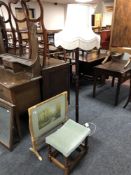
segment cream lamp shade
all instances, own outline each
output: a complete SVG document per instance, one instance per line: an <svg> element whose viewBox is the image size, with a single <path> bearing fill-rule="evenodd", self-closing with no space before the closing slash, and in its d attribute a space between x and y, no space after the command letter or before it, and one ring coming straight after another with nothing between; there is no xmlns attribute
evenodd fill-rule
<svg viewBox="0 0 131 175"><path fill-rule="evenodd" d="M61 46L65 49L68 50L73 50L77 48L79 48L83 50L90 50L96 47L97 48L101 47L100 46L100 36L94 33L92 29L91 22L91 8L89 5L81 4L68 4L67 9L67 14L66 18L65 25L64 29L60 32L55 34L55 45L56 47Z"/></svg>

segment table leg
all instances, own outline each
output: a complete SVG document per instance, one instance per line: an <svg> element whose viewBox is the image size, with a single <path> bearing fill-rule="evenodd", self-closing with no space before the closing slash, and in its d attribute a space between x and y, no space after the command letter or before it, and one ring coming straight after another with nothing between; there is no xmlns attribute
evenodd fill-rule
<svg viewBox="0 0 131 175"><path fill-rule="evenodd" d="M111 86L114 87L115 77L113 77L112 80Z"/></svg>
<svg viewBox="0 0 131 175"><path fill-rule="evenodd" d="M96 87L97 75L94 76L93 89L93 97L95 98Z"/></svg>
<svg viewBox="0 0 131 175"><path fill-rule="evenodd" d="M122 107L125 108L126 108L126 107L130 101L131 95L131 93L129 93L129 96L124 106Z"/></svg>
<svg viewBox="0 0 131 175"><path fill-rule="evenodd" d="M129 95L127 100L124 106L123 107L123 108L127 108L126 107L131 100L131 71L130 74L130 82Z"/></svg>
<svg viewBox="0 0 131 175"><path fill-rule="evenodd" d="M115 106L117 106L119 98L120 90L121 81L121 77L118 77L118 81L116 91L115 102Z"/></svg>

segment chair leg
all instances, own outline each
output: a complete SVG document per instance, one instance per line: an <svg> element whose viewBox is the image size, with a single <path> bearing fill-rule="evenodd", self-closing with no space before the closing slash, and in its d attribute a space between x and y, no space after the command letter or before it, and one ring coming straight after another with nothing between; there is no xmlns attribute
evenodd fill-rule
<svg viewBox="0 0 131 175"><path fill-rule="evenodd" d="M87 150L88 146L88 137L86 137L85 140L85 147Z"/></svg>
<svg viewBox="0 0 131 175"><path fill-rule="evenodd" d="M112 80L111 87L114 87L115 77L113 77Z"/></svg>
<svg viewBox="0 0 131 175"><path fill-rule="evenodd" d="M88 137L86 137L85 140L84 148L85 152L86 154L88 150Z"/></svg>
<svg viewBox="0 0 131 175"><path fill-rule="evenodd" d="M129 95L127 100L124 106L123 107L123 108L127 108L126 107L131 100L131 72L130 75L130 84Z"/></svg>
<svg viewBox="0 0 131 175"><path fill-rule="evenodd" d="M86 137L84 143L80 145L78 146L80 146L79 150L79 154L75 157L75 160L74 158L69 160L69 157L64 157L65 161L64 159L64 163L62 163L54 157L56 157L56 153L55 155L54 152L50 149L52 148L49 144L48 147L48 157L49 161L53 162L54 164L63 170L64 170L64 175L69 175L70 171L77 163L87 152L88 150L88 137Z"/></svg>
<svg viewBox="0 0 131 175"><path fill-rule="evenodd" d="M52 154L51 150L51 147L52 146L48 145L48 158L51 163L51 152Z"/></svg>
<svg viewBox="0 0 131 175"><path fill-rule="evenodd" d="M65 158L65 171L64 175L69 175L69 165L68 158Z"/></svg>

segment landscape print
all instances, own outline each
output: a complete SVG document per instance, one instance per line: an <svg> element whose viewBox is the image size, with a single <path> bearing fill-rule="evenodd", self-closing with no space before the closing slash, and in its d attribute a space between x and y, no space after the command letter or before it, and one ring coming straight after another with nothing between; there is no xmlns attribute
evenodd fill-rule
<svg viewBox="0 0 131 175"><path fill-rule="evenodd" d="M42 110L38 112L38 126L39 130L46 126L52 122L56 120L61 117L61 105L62 104L58 103L57 103L54 108L54 106L51 108L50 106L45 108L45 109Z"/></svg>

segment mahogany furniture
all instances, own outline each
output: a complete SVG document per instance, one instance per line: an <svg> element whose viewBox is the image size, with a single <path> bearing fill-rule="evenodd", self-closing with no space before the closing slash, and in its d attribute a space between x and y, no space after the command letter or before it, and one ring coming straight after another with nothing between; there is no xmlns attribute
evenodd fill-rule
<svg viewBox="0 0 131 175"><path fill-rule="evenodd" d="M21 0L21 3L22 7L24 10L28 23L32 23L37 26L38 25L40 26L38 27L37 28L37 32L38 30L42 31L40 39L40 41L38 41L38 51L39 55L41 55L43 60L42 61L42 66L46 63L46 59L48 56L47 57L48 53L48 41L47 30L45 29L44 22L44 11L41 1L39 0L36 1L37 5L40 10L39 12L40 12L39 16L36 18L31 19L29 13L28 8L28 4L26 3L31 1L29 0ZM42 44L42 48L41 46Z"/></svg>
<svg viewBox="0 0 131 175"><path fill-rule="evenodd" d="M38 77L33 78L31 77L32 75L27 72L22 72L15 74L14 73L2 68L1 66L0 71L0 99L2 99L16 106L16 109L15 114L17 114L16 120L19 133L20 137L22 135L21 130L19 118L28 108L29 107L41 101L41 97L40 88L39 83L40 85L40 76Z"/></svg>
<svg viewBox="0 0 131 175"><path fill-rule="evenodd" d="M94 72L94 66L101 64L104 59L105 59L106 55L106 53L101 54L103 53L98 54L97 51L92 52L94 51L91 52L86 54L79 58L79 74L82 75L93 76Z"/></svg>
<svg viewBox="0 0 131 175"><path fill-rule="evenodd" d="M29 22L32 23L37 26L37 30L38 44L38 51L39 55L42 59L42 65L43 67L46 63L46 59L47 60L52 57L53 54L54 56L54 53L63 53L63 49L62 48L58 48L54 46L54 42L53 44L49 42L49 36L51 36L55 32L61 31L59 30L54 31L52 30L49 31L45 28L44 23L44 11L43 6L40 0L37 0L36 2L40 10L40 15L36 18L31 19L29 13L28 8L28 4L26 3L31 1L29 0L25 0L27 1L21 0L21 3L27 18L28 22L27 25Z"/></svg>
<svg viewBox="0 0 131 175"><path fill-rule="evenodd" d="M111 51L122 52L122 53L125 52L131 53L131 37L130 33L131 29L131 23L130 19L131 13L130 7L131 9L131 1L125 2L127 1L119 0L115 0L114 3L113 11L113 15L111 31L110 48Z"/></svg>
<svg viewBox="0 0 131 175"><path fill-rule="evenodd" d="M28 26L29 46L30 49L28 55L16 56L18 55L8 53L4 53L0 55L0 99L6 101L6 103L11 103L11 105L16 107L15 114L13 115L17 116L15 119L17 124L19 135L20 136L22 135L20 127L20 123L19 118L29 107L41 101L40 81L41 77L40 73L41 69L40 63L38 57L38 51L36 34L36 30L35 26L31 23L28 23L27 28ZM10 5L17 2L17 1L10 0ZM0 37L0 43L4 44L3 43L3 39L4 38ZM15 17L16 21L18 20ZM0 33L2 32L1 30Z"/></svg>
<svg viewBox="0 0 131 175"><path fill-rule="evenodd" d="M130 12L131 3L129 0L128 2L121 0L115 0L114 5L114 10L113 21L112 26L113 24L112 28L111 43L110 42L111 47L129 47L130 49L131 45L131 38L130 34L131 24L130 20L131 10Z"/></svg>
<svg viewBox="0 0 131 175"><path fill-rule="evenodd" d="M24 19L20 20L15 17L12 10L12 6L20 1L17 0L9 0L9 9L16 23L16 31L18 35L19 47L20 53L19 51L19 56L15 54L5 53L2 32L0 29L0 87L0 100L4 100L8 103L11 103L12 106L15 106L15 111L13 115L15 115L15 121L17 124L19 135L21 138L22 133L20 121L19 119L22 114L26 112L28 108L40 102L43 98L46 99L63 91L66 90L69 92L69 84L68 80L69 74L68 75L69 70L68 67L69 64L64 62L50 59L48 62L45 56L44 61L46 60L47 64L43 68L38 55L37 29L34 23L35 21L29 19L26 9L23 4L23 10L26 11ZM29 52L25 54L23 52L22 42L20 34L21 32L18 25L19 22L26 22L27 26L27 30L26 30L28 37L28 42ZM47 51L45 46L44 54L46 50Z"/></svg>
<svg viewBox="0 0 131 175"><path fill-rule="evenodd" d="M17 0L13 1L15 0L9 0L8 2L9 12L10 12L12 17L15 24L15 34L16 38L15 45L16 49L18 46L17 55L22 56L25 54L25 49L26 49L25 47L26 45L23 39L22 31L20 31L21 29L19 24L21 24L25 23L26 27L27 25L28 35L28 39L29 37L30 38L30 34L29 30L30 32L29 27L30 29L30 23L29 23L27 18L26 17L25 15L22 19L18 19L20 18L18 16L17 18L15 12L12 7L19 3L19 5L21 5L21 1ZM29 43L29 46L31 49L31 44ZM23 11L24 13L24 8ZM30 43L30 39L29 40Z"/></svg>
<svg viewBox="0 0 131 175"><path fill-rule="evenodd" d="M5 52L4 44L3 40L3 36L1 30L1 26L0 29L0 44L1 42L0 47L0 54ZM0 20L1 22L1 18Z"/></svg>
<svg viewBox="0 0 131 175"><path fill-rule="evenodd" d="M118 103L120 91L121 84L126 80L129 79L129 75L131 70L131 66L130 64L126 67L124 69L124 67L127 62L128 61L123 60L119 60L115 61L111 60L113 61L109 61L104 64L100 65L94 67L94 76L93 93L93 97L97 96L96 95L96 84L98 77L103 76L103 75L106 76L110 76L114 78L117 78L118 80L116 90L115 100L114 105L116 106ZM112 85L113 87L113 84Z"/></svg>
<svg viewBox="0 0 131 175"><path fill-rule="evenodd" d="M0 16L0 29L2 33L2 35L4 42L4 48L5 52L9 52L8 53L10 52L16 54L16 39L15 30L12 23L11 17L11 13L7 4L2 1L0 1L0 8L3 13L2 8L4 7L6 9L7 13L7 19L4 18L4 16ZM10 27L10 33L11 37L7 36L9 35L7 31L7 25L9 29Z"/></svg>
<svg viewBox="0 0 131 175"><path fill-rule="evenodd" d="M43 66L42 73L42 84L43 100L47 99L64 91L67 91L68 93L68 99L69 101L70 91L70 66L69 62L67 62L60 60L51 58L51 60L50 58L44 67Z"/></svg>
<svg viewBox="0 0 131 175"><path fill-rule="evenodd" d="M131 10L130 9L131 5L131 1L125 2L127 1L119 0L115 0L114 2L113 13L113 17L111 30L111 34L109 50L112 52L117 52L122 53L126 52L130 54L131 54L131 37L130 33L131 29L131 23L129 19L131 14ZM115 62L110 62L105 64L100 67L96 67L95 72L101 74L102 74L102 71L105 74L113 76L118 78L117 88L116 90L115 105L117 105L118 101L119 94L121 85L124 80L129 79L129 75L126 75L130 73L130 57L129 60L125 61L120 61L120 63ZM95 78L94 85L93 96L95 96L96 83L96 79ZM129 97L125 106L128 104L130 98L130 94L129 92ZM98 77L96 76L95 76L96 78ZM111 67L108 66L110 65Z"/></svg>

